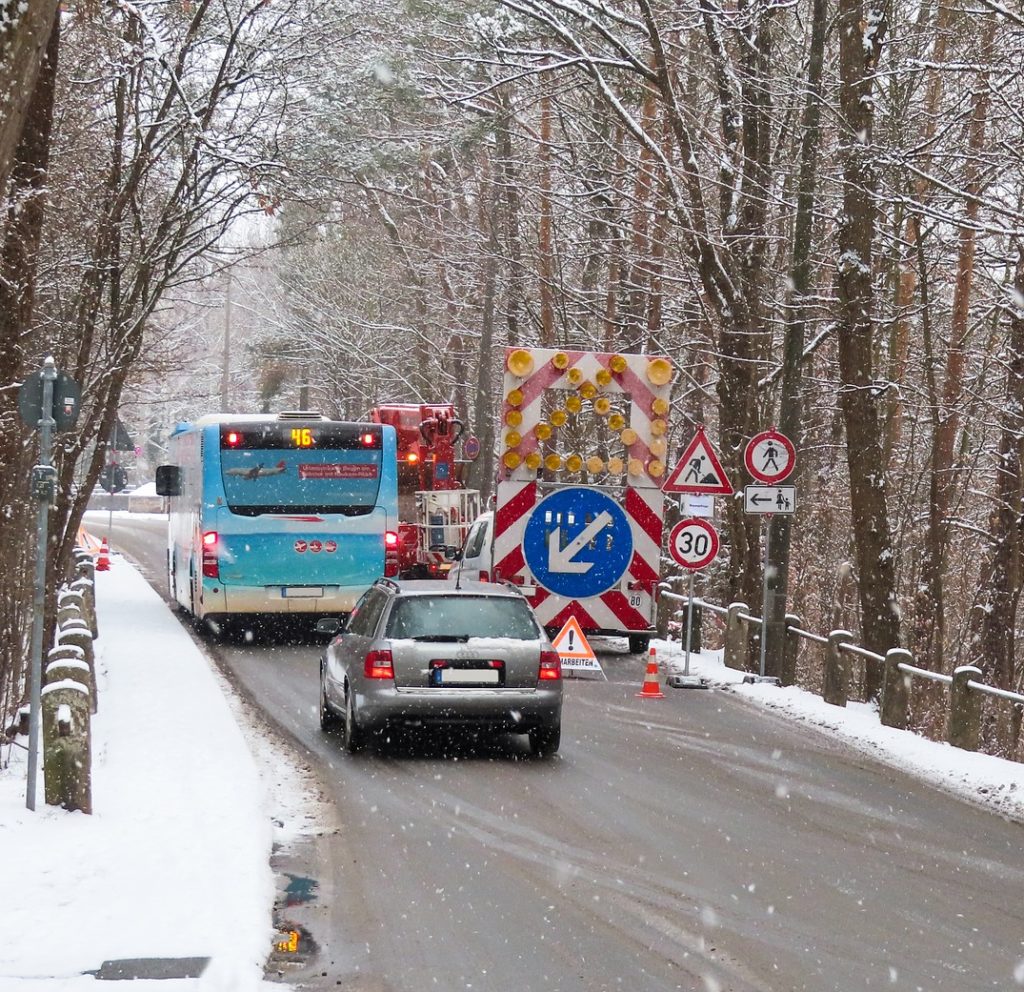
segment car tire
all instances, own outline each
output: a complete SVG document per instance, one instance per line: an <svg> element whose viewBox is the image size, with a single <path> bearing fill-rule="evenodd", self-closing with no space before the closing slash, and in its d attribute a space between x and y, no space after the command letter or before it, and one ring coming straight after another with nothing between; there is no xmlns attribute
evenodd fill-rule
<svg viewBox="0 0 1024 992"><path fill-rule="evenodd" d="M632 654L638 654L643 653L649 650L650 642L650 635L644 635L630 634L628 638L629 646L629 652Z"/></svg>
<svg viewBox="0 0 1024 992"><path fill-rule="evenodd" d="M327 701L325 679L323 667L321 666L320 687L319 717L321 730L327 733L334 731L338 728L340 722L338 716L330 707Z"/></svg>
<svg viewBox="0 0 1024 992"><path fill-rule="evenodd" d="M555 754L558 750L560 745L560 723L534 728L528 732L531 749L536 756L545 757Z"/></svg>
<svg viewBox="0 0 1024 992"><path fill-rule="evenodd" d="M346 687L346 702L343 729L343 740L345 748L348 752L354 754L364 747L364 734L357 722L354 699L354 694L349 687Z"/></svg>

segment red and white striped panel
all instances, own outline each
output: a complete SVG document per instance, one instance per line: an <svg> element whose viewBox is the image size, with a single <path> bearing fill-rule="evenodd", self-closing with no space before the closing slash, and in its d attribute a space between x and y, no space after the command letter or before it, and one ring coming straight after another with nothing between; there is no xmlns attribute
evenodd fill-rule
<svg viewBox="0 0 1024 992"><path fill-rule="evenodd" d="M605 461L602 472L587 477L608 496L618 491L634 538L631 563L616 586L597 596L576 600L555 594L539 586L530 601L544 626L558 628L574 615L585 631L643 631L654 625L655 604L654 593L659 578L663 521L664 419L667 414L671 383L664 380L672 365L662 356L622 355L531 349L508 349L506 361L503 446L495 518L494 556L496 577L528 585L537 585L526 565L522 545L526 525L538 501L556 488L585 485L580 477L564 470L546 473L543 482L527 461L531 452L559 452L557 427L546 444L535 436L545 407L544 396L548 389L577 394L586 381L597 387L593 400L606 395L619 411L630 410L623 431L633 430L623 447L623 473L611 474ZM509 450L518 453L520 462L511 469L503 458ZM508 413L517 409L523 416L519 424L508 424ZM598 416L585 401L579 416ZM519 434L519 444L509 447L509 434ZM516 389L521 395L521 402L508 401ZM533 362L523 359L524 351Z"/></svg>

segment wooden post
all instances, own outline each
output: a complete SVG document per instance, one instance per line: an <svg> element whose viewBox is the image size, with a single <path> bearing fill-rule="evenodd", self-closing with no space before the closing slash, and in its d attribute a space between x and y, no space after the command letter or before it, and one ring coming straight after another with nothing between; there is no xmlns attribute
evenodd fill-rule
<svg viewBox="0 0 1024 992"><path fill-rule="evenodd" d="M828 634L828 643L825 648L825 658L823 688L823 700L830 704L845 707L848 699L850 679L850 662L848 654L840 650L841 644L853 642L853 636L849 631L837 630Z"/></svg>
<svg viewBox="0 0 1024 992"><path fill-rule="evenodd" d="M969 688L967 683L971 680L981 681L983 674L976 666L966 665L954 669L950 695L950 708L947 739L951 745L974 752L978 749L980 738L982 699L982 693Z"/></svg>
<svg viewBox="0 0 1024 992"><path fill-rule="evenodd" d="M908 650L901 648L892 648L887 651L884 666L883 686L880 713L880 721L883 725L899 729L906 729L908 720L908 700L911 677L897 668L901 664L913 664L913 657Z"/></svg>
<svg viewBox="0 0 1024 992"><path fill-rule="evenodd" d="M83 615L90 627L94 640L98 637L97 615L95 605L94 582L90 578L82 577L72 582L70 589L81 596L83 603L82 609Z"/></svg>
<svg viewBox="0 0 1024 992"><path fill-rule="evenodd" d="M57 647L68 645L73 645L81 648L83 660L88 664L90 676L88 685L91 712L96 714L98 705L98 694L96 690L95 663L92 634L83 618L68 621L58 628L57 639Z"/></svg>
<svg viewBox="0 0 1024 992"><path fill-rule="evenodd" d="M727 615L723 657L725 666L740 671L749 671L749 640L747 636L747 622L740 617L741 613L746 614L748 610L747 604L740 602L736 602L729 605Z"/></svg>
<svg viewBox="0 0 1024 992"><path fill-rule="evenodd" d="M783 648L781 658L780 682L784 686L796 684L798 653L799 653L800 639L790 628L800 628L800 617L794 614L785 613Z"/></svg>

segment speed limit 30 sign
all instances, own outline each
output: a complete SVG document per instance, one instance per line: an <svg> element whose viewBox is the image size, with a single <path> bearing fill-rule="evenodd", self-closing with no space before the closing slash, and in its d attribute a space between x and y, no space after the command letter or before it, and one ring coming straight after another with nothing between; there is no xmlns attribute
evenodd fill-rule
<svg viewBox="0 0 1024 992"><path fill-rule="evenodd" d="M705 519L692 517L681 520L672 530L669 537L669 550L674 560L684 568L698 570L708 565L718 554L720 543L718 534L712 525Z"/></svg>

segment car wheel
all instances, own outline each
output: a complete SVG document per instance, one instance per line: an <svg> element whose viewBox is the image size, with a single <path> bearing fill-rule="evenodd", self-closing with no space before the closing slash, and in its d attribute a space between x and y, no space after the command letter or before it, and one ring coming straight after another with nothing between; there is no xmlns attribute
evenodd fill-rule
<svg viewBox="0 0 1024 992"><path fill-rule="evenodd" d="M637 635L631 634L628 639L629 643L629 652L633 654L637 654L645 652L649 650L651 636L647 635Z"/></svg>
<svg viewBox="0 0 1024 992"><path fill-rule="evenodd" d="M364 744L364 734L357 724L354 699L354 694L349 687L346 687L346 702L343 734L344 746L349 753L354 753L360 750Z"/></svg>
<svg viewBox="0 0 1024 992"><path fill-rule="evenodd" d="M321 666L320 685L319 717L321 729L325 732L330 732L336 730L339 724L338 717L330 707L327 698L324 671Z"/></svg>
<svg viewBox="0 0 1024 992"><path fill-rule="evenodd" d="M543 757L555 754L558 750L560 745L560 722L553 725L534 728L528 732L531 749L538 756Z"/></svg>

